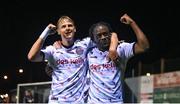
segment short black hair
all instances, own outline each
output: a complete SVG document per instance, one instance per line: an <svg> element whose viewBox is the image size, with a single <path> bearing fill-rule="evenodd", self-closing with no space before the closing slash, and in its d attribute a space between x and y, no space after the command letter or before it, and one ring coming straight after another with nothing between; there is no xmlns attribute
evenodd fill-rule
<svg viewBox="0 0 180 104"><path fill-rule="evenodd" d="M109 30L110 34L112 32L112 28L111 28L110 24L109 24L105 22L101 21L101 22L96 23L92 25L89 29L89 36L94 43L94 38L93 34L94 36L93 32L96 27L101 26L106 26Z"/></svg>

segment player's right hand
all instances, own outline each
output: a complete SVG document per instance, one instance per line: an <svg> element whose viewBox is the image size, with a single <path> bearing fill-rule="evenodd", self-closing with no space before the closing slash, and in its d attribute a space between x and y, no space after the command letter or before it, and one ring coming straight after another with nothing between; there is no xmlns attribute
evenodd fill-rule
<svg viewBox="0 0 180 104"><path fill-rule="evenodd" d="M50 24L47 26L50 30L49 35L55 34L57 31L56 30L56 26L52 24Z"/></svg>
<svg viewBox="0 0 180 104"><path fill-rule="evenodd" d="M52 66L51 68L49 65L46 65L45 70L46 73L50 78L53 72Z"/></svg>

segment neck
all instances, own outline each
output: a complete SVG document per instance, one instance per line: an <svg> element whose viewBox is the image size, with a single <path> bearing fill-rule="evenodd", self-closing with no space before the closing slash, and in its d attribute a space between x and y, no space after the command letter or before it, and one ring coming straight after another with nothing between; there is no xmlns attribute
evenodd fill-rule
<svg viewBox="0 0 180 104"><path fill-rule="evenodd" d="M66 47L70 47L74 44L74 40L68 41L63 41L62 39L62 45Z"/></svg>
<svg viewBox="0 0 180 104"><path fill-rule="evenodd" d="M99 50L105 52L103 51L108 51L109 49L109 45L103 44L105 45L101 45L100 43L96 45L98 46L97 47Z"/></svg>
<svg viewBox="0 0 180 104"><path fill-rule="evenodd" d="M99 50L103 52L107 51L108 49L109 48L98 47Z"/></svg>

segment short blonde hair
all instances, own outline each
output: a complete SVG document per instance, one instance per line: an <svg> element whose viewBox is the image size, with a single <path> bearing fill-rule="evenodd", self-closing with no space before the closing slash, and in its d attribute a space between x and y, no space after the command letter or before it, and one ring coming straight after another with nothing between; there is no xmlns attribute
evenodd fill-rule
<svg viewBox="0 0 180 104"><path fill-rule="evenodd" d="M58 28L60 23L64 20L68 20L70 22L74 24L72 25L75 25L73 20L68 16L61 16L58 21L57 24L57 28Z"/></svg>

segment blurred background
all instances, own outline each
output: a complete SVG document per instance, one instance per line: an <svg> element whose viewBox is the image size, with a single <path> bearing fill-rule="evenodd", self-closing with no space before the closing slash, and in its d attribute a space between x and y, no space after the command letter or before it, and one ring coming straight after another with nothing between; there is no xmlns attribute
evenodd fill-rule
<svg viewBox="0 0 180 104"><path fill-rule="evenodd" d="M177 3L173 1L149 1L119 0L103 1L99 0L73 1L61 0L41 1L29 0L31 1L17 0L12 1L8 0L0 4L0 35L1 33L0 43L1 47L0 52L1 57L0 64L0 92L2 100L9 97L6 102L15 102L17 98L22 100L22 98L18 98L17 94L22 95L24 90L33 89L32 93L35 94L35 91L41 91L37 93L49 92L48 88L49 84L45 87L41 88L37 87L42 82L48 82L52 79L46 75L45 70L46 63L34 63L27 60L27 54L33 44L47 25L51 23L55 24L61 15L67 15L74 19L77 29L76 39L81 39L88 36L88 30L91 25L99 21L103 21L107 22L112 26L113 30L117 33L120 40L124 40L128 42L132 42L136 40L136 37L131 29L119 21L120 18L125 12L134 19L149 39L151 47L148 52L142 54L134 57L129 62L125 74L125 89L125 102L136 102L147 101L143 99L150 99L149 102L163 102L161 101L172 102L175 96L178 100L180 98L180 94L172 94L173 91L178 93L180 86L179 76L180 64L180 33L179 29L180 19L180 7L178 7ZM58 35L48 36L45 45L53 44L54 41L60 38ZM166 88L159 87L162 83L156 83L157 78L164 78ZM139 81L140 78L141 80L138 85L134 85L135 88L130 88L129 81L134 81L135 80ZM139 90L144 87L144 82L147 82L151 87L149 91ZM29 87L29 83L38 83L33 86L33 88ZM171 87L172 83L176 83L175 88ZM166 75L166 73L175 73L172 78L171 74ZM156 77L161 74L167 77ZM169 95L173 99L167 100ZM138 98L142 95L147 97ZM19 87L19 93L16 92ZM44 91L36 90L38 89L42 89ZM46 100L38 100L43 102ZM128 97L132 99L126 99Z"/></svg>

